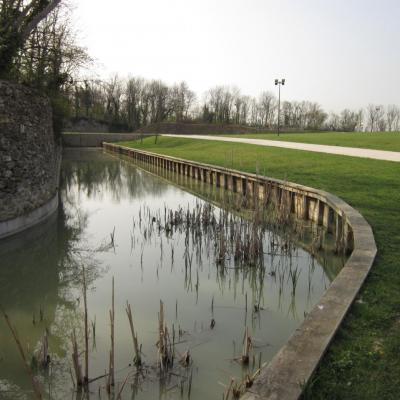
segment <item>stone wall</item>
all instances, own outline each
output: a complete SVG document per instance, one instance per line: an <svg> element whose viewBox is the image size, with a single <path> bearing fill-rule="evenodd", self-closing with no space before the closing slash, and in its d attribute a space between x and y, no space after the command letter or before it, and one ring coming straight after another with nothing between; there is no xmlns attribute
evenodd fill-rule
<svg viewBox="0 0 400 400"><path fill-rule="evenodd" d="M28 214L49 202L57 194L60 152L54 138L51 107L48 99L29 88L19 85L0 80L0 221L7 221Z"/></svg>

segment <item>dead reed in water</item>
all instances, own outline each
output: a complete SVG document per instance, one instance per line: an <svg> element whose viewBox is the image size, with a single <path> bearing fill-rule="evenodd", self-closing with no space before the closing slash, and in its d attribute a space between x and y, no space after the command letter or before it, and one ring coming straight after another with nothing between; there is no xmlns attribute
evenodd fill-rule
<svg viewBox="0 0 400 400"><path fill-rule="evenodd" d="M115 320L115 305L114 282L114 277L112 277L112 306L110 311L109 309L110 323L110 336L111 344L109 360L109 371L107 383L107 392L109 393L111 392L111 388L115 386L115 324L114 326Z"/></svg>
<svg viewBox="0 0 400 400"><path fill-rule="evenodd" d="M72 355L72 359L74 371L75 372L76 384L78 387L82 387L84 380L82 372L82 370L80 362L80 355L77 342L75 329L74 329L71 336L72 348L73 348Z"/></svg>
<svg viewBox="0 0 400 400"><path fill-rule="evenodd" d="M160 372L164 372L173 366L174 359L173 358L173 354L171 341L169 336L169 332L166 323L165 324L164 305L160 299L160 309L158 317L159 318L158 331L159 336L157 344L158 352Z"/></svg>
<svg viewBox="0 0 400 400"><path fill-rule="evenodd" d="M133 321L133 318L130 304L127 302L126 308L126 312L129 322L132 337L134 350L135 355L133 360L136 367L140 367L142 365L141 352L141 346L139 347L137 335L135 332Z"/></svg>
<svg viewBox="0 0 400 400"><path fill-rule="evenodd" d="M0 305L0 310L3 316L17 346L23 362L25 368L30 378L33 391L35 396L37 400L41 400L43 398L41 390L39 384L36 379L31 368L28 363L25 354L24 350L19 338L18 334L16 330L12 325L10 319L4 310Z"/></svg>
<svg viewBox="0 0 400 400"><path fill-rule="evenodd" d="M83 290L84 312L84 320L85 342L85 367L84 382L85 386L87 386L89 381L89 334L88 319L87 296L87 288L86 279L85 268L83 265L82 270Z"/></svg>

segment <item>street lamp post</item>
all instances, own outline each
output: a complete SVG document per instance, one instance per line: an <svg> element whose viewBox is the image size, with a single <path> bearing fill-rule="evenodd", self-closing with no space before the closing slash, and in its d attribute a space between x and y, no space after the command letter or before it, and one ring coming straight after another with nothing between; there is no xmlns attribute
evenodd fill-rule
<svg viewBox="0 0 400 400"><path fill-rule="evenodd" d="M376 111L375 118L375 124L377 125L380 109L380 107L378 106L376 106L375 111ZM376 131L378 131L379 127L377 126L375 126ZM371 126L371 132L373 132L373 128L375 127Z"/></svg>
<svg viewBox="0 0 400 400"><path fill-rule="evenodd" d="M278 103L278 125L277 134L279 137L280 133L280 93L281 85L285 85L285 79L280 79L282 80L276 79L275 80L275 85L277 85L279 90Z"/></svg>

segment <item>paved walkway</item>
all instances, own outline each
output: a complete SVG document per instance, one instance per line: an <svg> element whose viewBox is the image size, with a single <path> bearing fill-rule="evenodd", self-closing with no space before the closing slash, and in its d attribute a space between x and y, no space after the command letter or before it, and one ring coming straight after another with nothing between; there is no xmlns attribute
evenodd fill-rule
<svg viewBox="0 0 400 400"><path fill-rule="evenodd" d="M349 156L355 157L366 158L396 162L400 162L400 152L378 150L358 148L313 144L309 144L294 142L288 142L272 140L228 137L201 135L184 135L164 134L163 136L210 140L228 142L251 144L274 147L279 147L283 148L308 151Z"/></svg>

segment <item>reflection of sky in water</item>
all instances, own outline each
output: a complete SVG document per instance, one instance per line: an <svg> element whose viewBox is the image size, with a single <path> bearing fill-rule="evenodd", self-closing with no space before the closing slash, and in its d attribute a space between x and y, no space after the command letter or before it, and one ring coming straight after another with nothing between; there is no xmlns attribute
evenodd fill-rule
<svg viewBox="0 0 400 400"><path fill-rule="evenodd" d="M179 354L190 348L194 361L191 399L220 398L223 388L217 382L229 382L231 376L242 377L242 367L231 360L240 354L245 324L249 327L255 346L253 352L257 359L261 351L263 361L270 359L285 342L320 297L329 281L320 265L298 247L291 258L292 268L298 270L297 286L293 297L288 257L265 255L265 274L261 275L253 270L217 269L213 257L207 258L207 249L203 247L201 266L194 255L191 270L185 270L184 255L184 234L174 233L171 239L157 232L145 242L139 228L139 210L151 209L151 213L164 212L164 206L172 209L192 207L201 200L178 188L125 162L94 151L67 153L62 170L62 199L64 212L60 212L58 222L43 228L44 233L33 246L8 245L4 264L0 271L0 283L7 281L7 287L14 296L24 292L23 302L8 303L9 313L21 333L22 340L35 347L46 324L51 330L50 346L55 358L52 381L54 387L64 388L54 392L54 398L65 398L65 391L71 381L65 356L70 347L69 336L73 325L81 332L81 303L78 282L80 265L86 265L91 281L88 297L89 318L96 321L96 347L90 355L90 376L95 377L103 374L108 365L109 337L108 311L111 303L111 279L115 277L116 326L115 331L117 381L122 382L130 371L127 367L133 358L132 340L124 308L128 300L132 307L135 325L147 365L153 365L156 359L157 317L160 298L165 303L166 317L170 327L180 328L186 332L177 348ZM4 326L0 324L0 378L27 388L15 349ZM151 399L158 397L160 389L158 381L152 372L137 394L137 399ZM164 398L180 398L180 390L174 388L176 377L165 383L168 390ZM42 303L46 313L46 322L32 324L32 315ZM16 273L7 277L7 270L17 258ZM115 226L115 247L106 247ZM104 389L104 378L91 385L96 392L99 385ZM131 387L127 384L123 398L132 398ZM258 302L263 309L258 313L252 314L251 309ZM36 283L31 286L21 282L25 276ZM209 327L212 316L217 323L213 331ZM249 310L245 313L245 299L247 293ZM212 298L214 302L213 317L211 309ZM3 342L11 349L5 350ZM276 270L275 277L269 273Z"/></svg>

